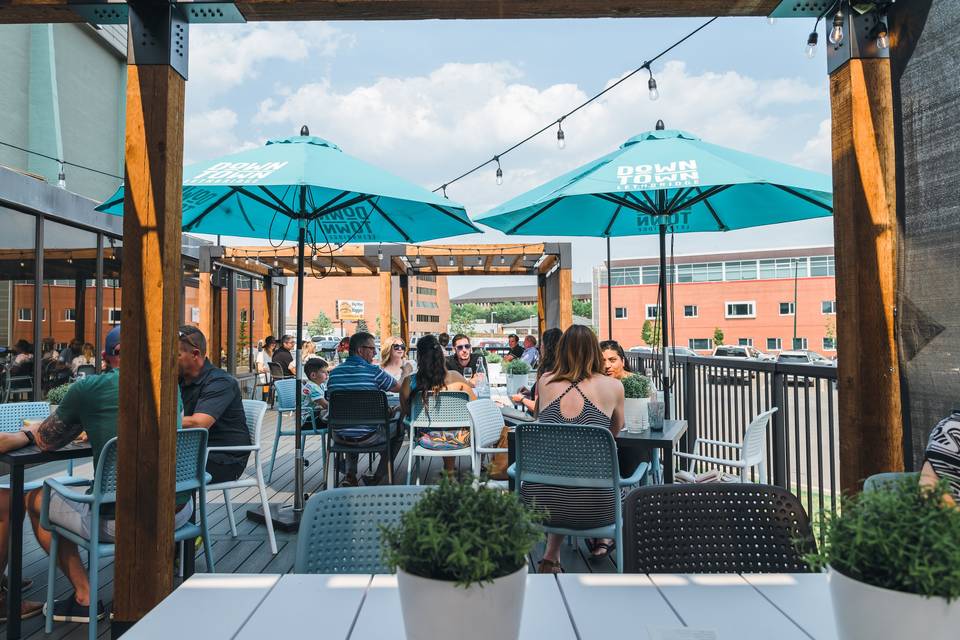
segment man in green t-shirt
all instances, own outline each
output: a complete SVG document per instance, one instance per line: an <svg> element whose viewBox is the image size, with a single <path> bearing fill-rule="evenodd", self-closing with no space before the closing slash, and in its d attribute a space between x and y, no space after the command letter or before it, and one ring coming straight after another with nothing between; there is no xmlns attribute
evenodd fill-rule
<svg viewBox="0 0 960 640"><path fill-rule="evenodd" d="M119 400L120 326L112 329L105 338L103 358L108 370L99 375L87 376L73 383L55 413L38 425L26 428L19 432L0 434L0 451L9 451L34 443L42 450L53 450L66 446L84 432L91 445L95 466L105 444L117 435ZM89 622L89 582L76 545L61 536L58 551L58 564L76 590L71 598L54 602L53 620L72 622ZM49 511L51 521L86 538L90 536L91 518L88 504L65 499L55 492L51 496ZM42 503L42 491L38 489L26 495L26 507L38 541L49 554L51 534L40 526L39 520ZM115 522L105 507L101 514L101 540L106 542L115 539ZM184 525L192 513L192 501L178 500L179 505L175 517L175 528ZM98 617L104 617L102 605L98 605ZM5 501L0 495L0 503L9 504L9 495Z"/></svg>

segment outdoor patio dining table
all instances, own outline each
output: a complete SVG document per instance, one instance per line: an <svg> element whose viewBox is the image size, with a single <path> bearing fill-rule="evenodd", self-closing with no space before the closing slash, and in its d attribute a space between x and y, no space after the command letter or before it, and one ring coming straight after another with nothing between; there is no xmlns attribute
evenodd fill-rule
<svg viewBox="0 0 960 640"><path fill-rule="evenodd" d="M533 574L528 576L520 635L521 639L577 640L623 638L649 639L786 640L834 640L836 636L826 574L714 574L710 575L644 574ZM179 587L124 635L129 638L197 637L212 640L233 638L259 640L265 637L316 637L357 640L405 637L397 581L394 575L338 575L196 574Z"/></svg>

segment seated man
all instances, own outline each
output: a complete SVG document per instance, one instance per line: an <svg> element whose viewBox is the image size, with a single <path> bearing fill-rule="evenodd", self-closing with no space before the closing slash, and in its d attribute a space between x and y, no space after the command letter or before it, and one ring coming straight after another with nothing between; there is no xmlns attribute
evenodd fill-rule
<svg viewBox="0 0 960 640"><path fill-rule="evenodd" d="M293 351L295 347L295 340L293 336L289 335L283 335L278 346L273 353L271 361L279 365L284 372L288 372L293 362Z"/></svg>
<svg viewBox="0 0 960 640"><path fill-rule="evenodd" d="M387 392L399 392L401 383L372 362L377 352L373 335L363 332L359 332L352 335L349 342L349 355L346 360L331 371L327 383L327 394L341 390L379 390ZM368 446L382 442L382 434L378 433L376 426L362 426L338 430L334 437L340 443ZM358 454L347 454L345 475L339 486L358 486L357 476ZM403 435L403 430L395 428L395 424L391 422L390 432L391 438L394 442L394 451L398 451ZM376 483L385 477L389 461L382 456L375 474ZM408 362L403 365L403 375L408 375L412 369L412 365Z"/></svg>
<svg viewBox="0 0 960 640"><path fill-rule="evenodd" d="M207 344L203 333L195 327L185 325L180 328L178 364L180 377L180 389L184 407L183 428L203 428L209 430L208 447L229 446L245 446L251 444L245 417L239 385L235 378L221 369L214 367L206 357ZM244 472L250 452L210 452L205 470L212 475L212 484L235 480Z"/></svg>
<svg viewBox="0 0 960 640"><path fill-rule="evenodd" d="M92 450L95 466L105 443L117 435L117 422L119 398L120 327L115 327L105 337L103 359L108 368L102 375L84 377L73 384L54 413L38 425L17 432L0 434L0 451L6 452L34 443L42 450L55 450L68 444L83 432L87 434ZM89 622L89 583L75 543L61 537L58 547L58 565L73 585L75 592L69 599L55 602L53 618L58 621ZM49 510L51 521L84 537L90 537L90 505L65 499L53 492L50 502ZM38 542L49 553L51 533L40 526L39 520L42 504L42 490L38 489L26 495L27 508ZM186 496L178 499L178 510L175 515L175 528L183 526L192 515L192 502ZM101 523L101 540L110 541L115 537L115 522L105 506ZM98 605L98 619L103 617L103 605ZM36 611L30 615L38 614L42 606L36 602ZM2 504L9 504L8 497Z"/></svg>
<svg viewBox="0 0 960 640"><path fill-rule="evenodd" d="M524 352L524 348L519 343L519 336L516 334L510 334L508 338L509 353L503 357L504 362L509 362L521 358Z"/></svg>
<svg viewBox="0 0 960 640"><path fill-rule="evenodd" d="M446 358L446 366L448 370L455 371L465 377L470 385L475 387L479 380L473 378L478 370L478 362L483 362L485 371L489 370L483 355L479 353L473 353L469 337L463 334L458 334L453 338L454 354ZM465 371L469 368L471 370L467 376Z"/></svg>
<svg viewBox="0 0 960 640"><path fill-rule="evenodd" d="M539 361L539 352L536 346L537 342L536 338L532 335L527 334L524 339L524 350L520 359L528 364L531 368L535 368Z"/></svg>

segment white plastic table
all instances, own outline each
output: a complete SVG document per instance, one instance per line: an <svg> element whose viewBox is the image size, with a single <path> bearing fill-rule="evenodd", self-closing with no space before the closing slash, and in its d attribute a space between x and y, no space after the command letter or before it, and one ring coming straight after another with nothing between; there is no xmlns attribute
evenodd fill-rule
<svg viewBox="0 0 960 640"><path fill-rule="evenodd" d="M707 632L717 640L836 639L826 576L821 574L707 575L671 575L564 574L528 576L520 638L568 640L608 639L615 637L658 640L668 637L684 638L683 630ZM125 634L130 638L189 637L255 639L275 637L316 637L344 639L405 638L396 576L387 575L225 575L197 574L188 580Z"/></svg>

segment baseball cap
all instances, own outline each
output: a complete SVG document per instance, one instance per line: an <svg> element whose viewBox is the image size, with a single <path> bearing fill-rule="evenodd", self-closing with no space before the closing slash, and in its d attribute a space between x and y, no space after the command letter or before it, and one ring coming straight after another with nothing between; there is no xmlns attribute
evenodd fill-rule
<svg viewBox="0 0 960 640"><path fill-rule="evenodd" d="M104 344L104 350L107 355L114 355L120 344L120 326L119 325L111 329L106 336Z"/></svg>

